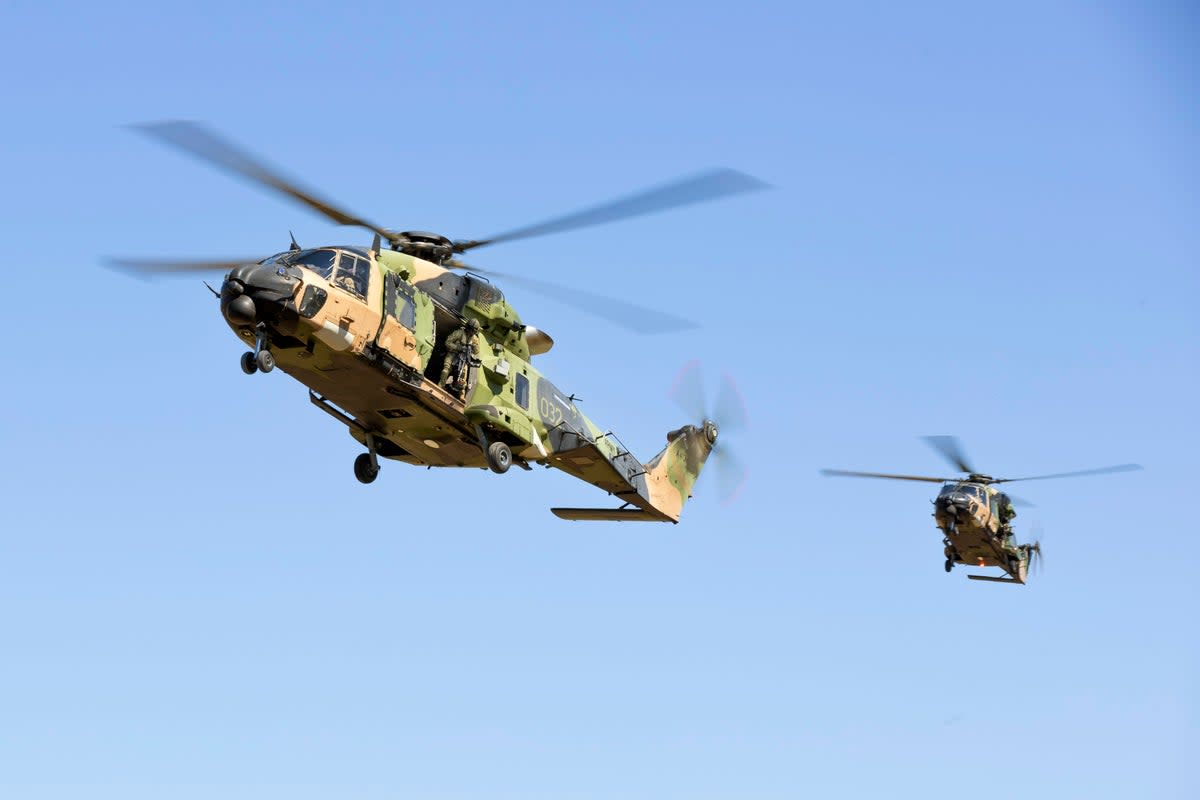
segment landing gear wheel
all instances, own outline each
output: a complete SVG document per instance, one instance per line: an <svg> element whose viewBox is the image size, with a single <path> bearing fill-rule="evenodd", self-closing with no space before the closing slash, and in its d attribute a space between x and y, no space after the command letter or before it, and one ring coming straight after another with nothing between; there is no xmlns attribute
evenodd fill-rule
<svg viewBox="0 0 1200 800"><path fill-rule="evenodd" d="M944 565L945 572L950 573L953 568L954 562L951 558L947 558Z"/></svg>
<svg viewBox="0 0 1200 800"><path fill-rule="evenodd" d="M487 459L489 468L493 471L499 474L505 473L511 465L512 461L512 455L510 447L504 442L498 441L490 444L487 449Z"/></svg>
<svg viewBox="0 0 1200 800"><path fill-rule="evenodd" d="M256 373L259 368L253 352L248 351L242 354L240 361L240 365L243 372L248 375Z"/></svg>
<svg viewBox="0 0 1200 800"><path fill-rule="evenodd" d="M256 365L259 370L264 373L268 373L274 369L276 365L275 359L271 352L265 349L260 350L255 360Z"/></svg>
<svg viewBox="0 0 1200 800"><path fill-rule="evenodd" d="M354 465L354 473L356 478L363 484L370 484L376 479L379 473L379 466L373 466L370 453L362 453L355 458Z"/></svg>

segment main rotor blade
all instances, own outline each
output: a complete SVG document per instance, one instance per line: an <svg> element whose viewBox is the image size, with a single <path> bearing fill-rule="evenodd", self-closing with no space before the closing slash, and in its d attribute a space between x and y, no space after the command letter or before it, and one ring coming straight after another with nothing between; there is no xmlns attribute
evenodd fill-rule
<svg viewBox="0 0 1200 800"><path fill-rule="evenodd" d="M820 474L828 476L866 477L939 483L948 482L952 482L959 479L951 478L947 478L880 473L851 471L827 469L822 469Z"/></svg>
<svg viewBox="0 0 1200 800"><path fill-rule="evenodd" d="M212 165L278 191L298 201L339 224L361 226L393 242L397 235L346 211L289 181L234 145L198 123L187 121L166 121L132 126L149 136L183 151Z"/></svg>
<svg viewBox="0 0 1200 800"><path fill-rule="evenodd" d="M674 332L697 328L696 322L668 313L649 309L627 301L561 285L467 265L456 260L449 260L443 266L461 269L502 279L506 283L523 287L564 304L638 333L653 334Z"/></svg>
<svg viewBox="0 0 1200 800"><path fill-rule="evenodd" d="M959 442L956 437L943 435L921 437L958 469L969 474L976 472L968 464Z"/></svg>
<svg viewBox="0 0 1200 800"><path fill-rule="evenodd" d="M110 258L105 260L105 264L111 268L140 275L172 274L200 272L226 271L242 265L258 263L263 258L257 256L243 259L217 260L151 259L131 258Z"/></svg>
<svg viewBox="0 0 1200 800"><path fill-rule="evenodd" d="M1049 479L1125 472L1142 470L1142 466L1138 464L1122 464L1107 467L1077 471L1044 475L1015 478L998 479L991 483L1005 483L1010 482Z"/></svg>
<svg viewBox="0 0 1200 800"><path fill-rule="evenodd" d="M454 242L454 250L459 253L482 246L557 233L580 228L603 224L733 195L767 188L768 184L746 174L727 168L718 168L674 181L606 203L532 225L519 228L495 235L486 239Z"/></svg>

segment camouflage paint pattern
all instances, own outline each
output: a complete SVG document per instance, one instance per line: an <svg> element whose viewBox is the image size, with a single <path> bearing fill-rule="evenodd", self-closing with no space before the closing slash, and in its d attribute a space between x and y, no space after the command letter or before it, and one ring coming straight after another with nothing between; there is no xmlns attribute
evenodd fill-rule
<svg viewBox="0 0 1200 800"><path fill-rule="evenodd" d="M945 484L935 503L934 517L936 526L943 533L946 558L951 561L977 567L999 567L1018 582L1025 583L1030 557L1027 549L1000 535L999 497L1004 493L986 483L963 480Z"/></svg>
<svg viewBox="0 0 1200 800"><path fill-rule="evenodd" d="M300 308L310 289L326 293L320 308L285 327L268 325L269 347L280 369L309 388L317 405L341 411L353 437L365 444L370 434L380 457L425 466L486 468L485 442L503 441L510 445L516 465L540 464L560 469L601 489L636 511L619 518L676 522L712 449L717 431L709 422L685 426L669 434L667 447L644 465L610 432L604 432L579 411L572 398L557 388L532 365L523 322L498 288L475 277L463 276L411 255L388 250L367 253L372 269L365 297L359 298L340 284L305 267L291 303ZM480 322L480 365L471 369L462 400L437 385L439 348L446 335L472 317ZM246 345L254 347L255 331L249 326L229 323Z"/></svg>

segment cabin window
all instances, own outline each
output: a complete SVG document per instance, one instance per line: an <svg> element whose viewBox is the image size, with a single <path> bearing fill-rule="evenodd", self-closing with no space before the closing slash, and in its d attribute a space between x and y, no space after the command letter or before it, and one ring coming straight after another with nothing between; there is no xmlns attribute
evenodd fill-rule
<svg viewBox="0 0 1200 800"><path fill-rule="evenodd" d="M347 252L341 252L336 275L333 280L334 285L365 300L370 274L370 264L366 259Z"/></svg>
<svg viewBox="0 0 1200 800"><path fill-rule="evenodd" d="M304 267L316 273L325 279L329 279L333 271L337 253L332 250L316 250L303 253L290 263L290 265Z"/></svg>
<svg viewBox="0 0 1200 800"><path fill-rule="evenodd" d="M515 398L518 405L525 409L528 409L529 389L529 383L528 379L524 374L518 373L515 380Z"/></svg>
<svg viewBox="0 0 1200 800"><path fill-rule="evenodd" d="M406 328L410 330L415 330L415 304L411 287L395 276L390 276L388 282L388 291L385 298L385 312L390 315Z"/></svg>

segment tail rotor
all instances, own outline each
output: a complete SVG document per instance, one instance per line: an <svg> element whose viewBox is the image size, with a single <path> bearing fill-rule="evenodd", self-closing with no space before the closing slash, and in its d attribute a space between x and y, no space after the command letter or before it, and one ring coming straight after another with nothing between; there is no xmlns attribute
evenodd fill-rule
<svg viewBox="0 0 1200 800"><path fill-rule="evenodd" d="M1033 542L1024 546L1028 556L1029 570L1031 574L1040 576L1044 568L1044 557L1042 552L1041 541L1044 536L1040 523L1035 523L1031 528L1031 533L1036 537Z"/></svg>
<svg viewBox="0 0 1200 800"><path fill-rule="evenodd" d="M727 443L725 435L743 433L749 426L744 400L733 379L727 374L723 374L712 406L708 404L705 378L699 361L692 361L685 365L677 375L670 393L672 399L692 421L715 428L716 434L712 455L716 467L718 495L723 506L731 503L739 494L748 477L744 463Z"/></svg>

